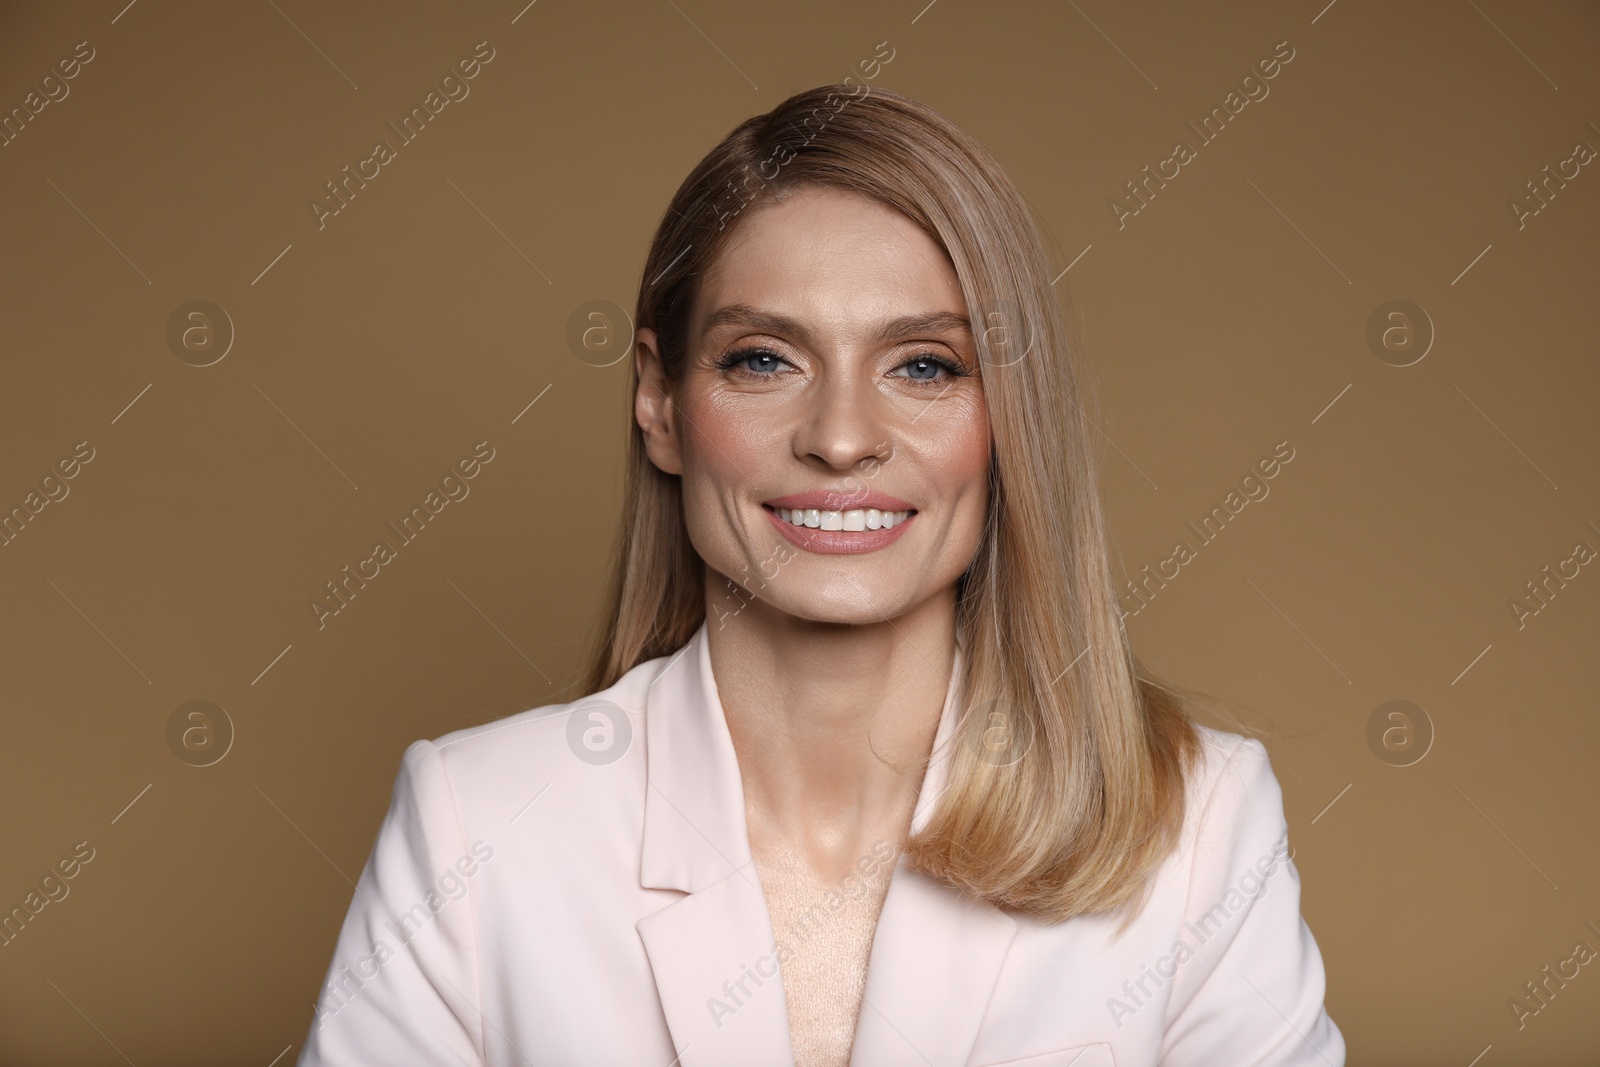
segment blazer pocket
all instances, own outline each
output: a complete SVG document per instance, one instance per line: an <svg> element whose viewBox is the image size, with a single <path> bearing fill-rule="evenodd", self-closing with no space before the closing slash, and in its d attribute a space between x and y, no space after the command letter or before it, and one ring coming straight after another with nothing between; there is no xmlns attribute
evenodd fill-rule
<svg viewBox="0 0 1600 1067"><path fill-rule="evenodd" d="M1022 1058L988 1063L980 1067L1116 1067L1111 1045L1104 1043L1088 1045L1068 1048Z"/></svg>

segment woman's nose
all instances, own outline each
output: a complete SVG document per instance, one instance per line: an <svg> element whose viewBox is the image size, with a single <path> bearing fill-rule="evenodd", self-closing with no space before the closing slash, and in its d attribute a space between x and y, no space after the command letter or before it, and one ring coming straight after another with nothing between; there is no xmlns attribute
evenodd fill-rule
<svg viewBox="0 0 1600 1067"><path fill-rule="evenodd" d="M827 376L815 383L799 403L803 405L794 435L795 455L805 461L819 461L836 470L849 470L868 458L883 459L889 433L881 399L863 375Z"/></svg>

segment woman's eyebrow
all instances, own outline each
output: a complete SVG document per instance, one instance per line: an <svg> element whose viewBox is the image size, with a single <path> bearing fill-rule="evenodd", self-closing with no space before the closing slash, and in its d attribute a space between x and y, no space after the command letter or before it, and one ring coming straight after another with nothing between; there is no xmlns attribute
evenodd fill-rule
<svg viewBox="0 0 1600 1067"><path fill-rule="evenodd" d="M809 344L811 340L810 333L802 323L783 315L742 304L732 304L720 308L708 315L704 327L706 334L723 325L736 325L778 335L796 337ZM872 343L881 344L911 335L957 331L971 334L970 321L966 315L948 311L936 311L897 317L883 322L871 339Z"/></svg>

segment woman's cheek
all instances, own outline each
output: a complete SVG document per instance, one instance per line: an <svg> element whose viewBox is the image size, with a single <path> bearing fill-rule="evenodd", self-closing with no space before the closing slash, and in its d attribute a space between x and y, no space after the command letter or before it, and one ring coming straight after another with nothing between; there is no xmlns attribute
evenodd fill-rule
<svg viewBox="0 0 1600 1067"><path fill-rule="evenodd" d="M919 418L912 430L925 423L926 435L918 445L925 454L937 458L938 467L948 479L959 482L971 481L981 474L986 479L993 446L984 401L980 394L960 399L944 410L939 419Z"/></svg>
<svg viewBox="0 0 1600 1067"><path fill-rule="evenodd" d="M929 479L946 487L946 503L951 509L948 548L963 555L976 549L981 540L990 502L988 498L988 476L993 448L985 405L980 393L947 408L946 417L928 427L929 435L920 443Z"/></svg>
<svg viewBox="0 0 1600 1067"><path fill-rule="evenodd" d="M692 542L698 553L713 567L737 569L741 554L735 516L728 511L749 504L742 498L748 493L751 480L760 478L764 450L770 448L775 438L772 427L728 401L735 398L712 396L687 404L683 410L683 483L685 516Z"/></svg>
<svg viewBox="0 0 1600 1067"><path fill-rule="evenodd" d="M770 419L763 420L736 396L712 394L685 408L684 436L690 443L686 460L696 466L695 477L710 480L720 487L737 487L757 476L764 453L771 450L777 441L776 428Z"/></svg>

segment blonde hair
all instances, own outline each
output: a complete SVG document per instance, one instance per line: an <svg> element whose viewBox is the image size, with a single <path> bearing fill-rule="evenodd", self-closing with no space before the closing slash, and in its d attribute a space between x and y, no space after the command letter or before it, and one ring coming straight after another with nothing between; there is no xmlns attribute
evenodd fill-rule
<svg viewBox="0 0 1600 1067"><path fill-rule="evenodd" d="M957 634L966 667L948 787L925 826L905 846L912 867L997 905L1057 921L1083 914L1121 910L1131 920L1154 869L1174 847L1183 820L1187 769L1199 751L1199 735L1180 695L1142 672L1121 625L1097 484L1097 470L1076 367L1043 244L1022 196L982 144L927 106L886 90L836 84L808 90L739 125L692 170L662 216L641 277L635 324L655 330L666 375L679 381L696 287L750 203L809 185L848 189L902 212L945 247L962 287L980 354L993 443L990 509L983 541L958 585ZM688 539L678 481L648 460L638 425L631 425L620 536L601 631L584 684L586 694L608 688L634 665L681 649L705 619L705 568Z"/></svg>

